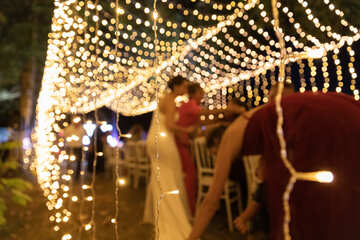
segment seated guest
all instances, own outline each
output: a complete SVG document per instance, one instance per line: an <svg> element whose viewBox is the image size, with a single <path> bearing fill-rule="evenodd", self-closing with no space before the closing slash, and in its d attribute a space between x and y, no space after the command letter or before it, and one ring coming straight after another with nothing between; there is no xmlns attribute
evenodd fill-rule
<svg viewBox="0 0 360 240"><path fill-rule="evenodd" d="M226 126L224 125L217 125L217 127L213 129L212 130L208 135L206 139L207 147L212 155L215 156L216 156L218 149L220 145L221 139L223 135L226 130Z"/></svg>
<svg viewBox="0 0 360 240"><path fill-rule="evenodd" d="M237 159L232 163L231 168L229 175L229 180L233 181L239 184L241 192L242 200L243 205L245 205L247 200L247 187L245 167L243 161L241 161L241 156L237 156ZM208 133L206 138L207 148L209 149L210 153L214 158L214 162L216 160L216 156L218 152L220 145L222 136L223 136L228 126L228 123L222 123L216 124L216 127L212 128L210 132L211 133Z"/></svg>
<svg viewBox="0 0 360 240"><path fill-rule="evenodd" d="M260 160L258 169L257 170L257 176L260 181L250 203L249 203L244 211L240 216L236 218L234 222L235 226L241 233L245 234L248 230L248 226L247 222L251 221L249 232L250 235L248 236L247 240L264 240L268 239L269 229L269 223L268 214L265 205L265 196L263 178L263 174L264 168L262 160Z"/></svg>
<svg viewBox="0 0 360 240"><path fill-rule="evenodd" d="M284 136L286 140L289 160L297 171L308 172L323 170L329 170L334 173L335 182L328 184L300 181L296 183L290 198L290 210L291 214L290 233L293 239L317 240L322 239L332 240L345 239L353 239L360 235L360 207L359 203L360 195L360 176L357 172L360 168L360 153L359 149L360 139L360 104L351 97L343 94L331 93L309 93L294 94L283 97L282 104L284 119ZM250 116L240 116L227 130L222 139L216 161L214 181L196 217L193 229L188 239L193 240L197 239L201 236L215 211L233 160L238 154L263 154L264 166L264 176L266 203L269 215L270 231L269 240L284 240L284 214L283 197L290 175L281 158L278 138L276 133L277 117L274 102L265 105Z"/></svg>

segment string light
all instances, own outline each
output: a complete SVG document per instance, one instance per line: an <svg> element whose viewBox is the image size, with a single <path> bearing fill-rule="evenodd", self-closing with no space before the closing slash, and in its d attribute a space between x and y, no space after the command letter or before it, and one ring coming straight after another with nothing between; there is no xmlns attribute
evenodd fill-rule
<svg viewBox="0 0 360 240"><path fill-rule="evenodd" d="M296 37L286 33L286 29L281 28L276 20L271 20L262 3L255 0L244 2L215 3L209 0L200 1L214 10L214 14L206 13L202 8L186 9L182 3L176 4L163 0L162 4L173 13L179 14L184 19L178 23L176 20L163 18L156 8L152 9L143 2L127 1L121 6L115 1L110 2L63 0L54 0L55 6L48 47L43 80L37 107L36 144L36 161L30 164L30 168L36 170L38 181L47 200L46 205L53 217L50 221L56 223L58 232L61 225L72 221L69 217L57 213L65 208L65 201L90 201L94 210L95 202L94 181L91 186L81 183L83 188L81 198L72 195L70 183L73 173L61 171L63 162L74 161L75 157L63 151L66 141L77 141L76 136L66 140L59 136L62 127L66 127L70 124L65 121L65 113L86 113L104 106L126 115L136 115L156 109L158 97L164 92L169 76L179 74L201 84L206 92L206 106L210 109L226 107L230 86L236 97L249 104L259 105L263 94L262 102L268 102L269 87L275 83L276 68L280 70L279 76L286 70L286 81L291 77L291 62L297 62L299 66L300 84L300 92L306 91L306 83L304 71L307 66L310 70L310 83L313 91L317 91L316 81L318 58L322 61L322 72L324 80L322 91L327 92L330 86L330 78L328 70L328 61L334 61L338 80L336 91L344 91L343 70L338 55L340 50L345 44L350 60L348 67L351 78L350 89L353 93L355 99L359 101L359 92L356 86L355 53L351 48L351 44L360 39L359 30L347 21L343 12L328 0L323 0L329 11L336 14L342 24L352 35L347 36L336 33L332 26L325 25L316 17L305 0L297 0L302 6L308 20L323 33L325 38L317 38L304 31L300 22L289 7L284 3L277 2L273 7L278 7L295 30ZM86 122L84 126L88 136L92 136L99 123ZM272 34L264 29L275 27L277 34L288 46L272 38ZM251 16L256 11L260 16L265 26L261 27ZM325 43L318 39L330 38L334 41ZM202 24L196 24L188 19L196 19ZM119 137L132 137L119 132ZM87 190L91 191L92 196L84 195ZM120 183L116 176L116 186ZM149 34L153 29L156 35ZM94 234L95 224L92 228Z"/></svg>
<svg viewBox="0 0 360 240"><path fill-rule="evenodd" d="M352 49L351 46L349 46L346 48L349 55L350 62L349 63L348 62L349 72L351 76L351 81L350 90L353 92L355 100L359 100L360 98L359 94L359 90L356 88L356 84L357 74L354 67L355 59L355 53Z"/></svg>
<svg viewBox="0 0 360 240"><path fill-rule="evenodd" d="M323 88L322 91L323 93L327 93L330 86L330 81L329 74L327 70L328 64L328 58L329 57L325 56L323 57L322 58L322 69L324 80Z"/></svg>

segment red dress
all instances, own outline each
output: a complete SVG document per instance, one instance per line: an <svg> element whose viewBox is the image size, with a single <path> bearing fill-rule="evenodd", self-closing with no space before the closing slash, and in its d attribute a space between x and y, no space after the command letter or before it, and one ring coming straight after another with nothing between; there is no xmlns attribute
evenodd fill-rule
<svg viewBox="0 0 360 240"><path fill-rule="evenodd" d="M282 102L284 117L284 131L287 144L289 158L296 170L305 172L323 170L331 170L334 175L334 182L329 184L299 181L294 185L294 189L290 197L291 222L290 231L293 239L320 240L359 239L360 233L360 110L360 104L351 97L343 94L330 93L324 94L305 93L286 96ZM276 132L277 117L273 103L265 106L254 114L248 122L243 144L243 154L263 154L265 165L266 206L269 213L270 227L270 240L283 240L283 206L282 195L289 178L289 174L281 160L279 152L279 144Z"/></svg>
<svg viewBox="0 0 360 240"><path fill-rule="evenodd" d="M181 159L183 171L185 175L185 184L189 206L189 207L193 216L195 213L196 198L197 188L197 179L195 163L190 150L190 137L186 134L176 134L176 142ZM197 124L200 118L201 107L197 105L196 100L190 99L188 103L183 103L178 110L179 112L179 118L177 122L178 126L187 127Z"/></svg>

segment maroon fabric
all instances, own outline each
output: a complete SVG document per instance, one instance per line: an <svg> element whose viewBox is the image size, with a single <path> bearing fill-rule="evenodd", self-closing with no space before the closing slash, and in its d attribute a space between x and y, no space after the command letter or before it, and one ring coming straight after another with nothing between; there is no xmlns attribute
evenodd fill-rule
<svg viewBox="0 0 360 240"><path fill-rule="evenodd" d="M359 239L360 235L360 104L351 97L343 94L330 93L324 94L305 93L301 94L295 94L285 97L282 102L284 117L284 128L289 158L297 171L307 171L328 170L333 172L335 178L333 183L328 184L302 181L296 183L290 198L291 212L291 234L294 240L335 240L344 239L348 240ZM265 179L267 199L267 207L270 217L271 240L283 240L283 212L282 195L289 178L289 174L282 162L279 153L279 145L276 133L276 126L277 118L274 103L265 106L253 115L249 122L244 138L243 154L263 154L265 162Z"/></svg>
<svg viewBox="0 0 360 240"><path fill-rule="evenodd" d="M185 187L187 192L187 196L190 210L193 216L195 213L196 200L197 186L197 179L195 163L192 156L190 149L190 140L188 134L177 134L175 139L179 153L181 158L183 171L185 175ZM197 124L200 118L201 107L197 105L195 100L191 99L189 102L182 104L178 110L179 112L179 119L177 122L178 126L187 127Z"/></svg>

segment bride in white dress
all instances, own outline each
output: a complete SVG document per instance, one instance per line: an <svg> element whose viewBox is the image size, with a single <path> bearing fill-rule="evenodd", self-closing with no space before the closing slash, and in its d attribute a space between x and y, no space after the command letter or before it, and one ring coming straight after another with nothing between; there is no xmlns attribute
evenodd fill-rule
<svg viewBox="0 0 360 240"><path fill-rule="evenodd" d="M192 132L193 128L184 128L176 125L176 119L177 111L174 98L187 92L187 82L184 78L177 76L170 80L168 85L171 91L165 95L159 102L158 108L154 113L147 139L147 150L152 163L152 168L151 179L147 189L144 216L144 222L150 222L155 225L156 239L165 240L185 240L191 230L191 225L189 221L190 212L188 207L180 157L177 148L174 137L174 133L179 132Z"/></svg>

